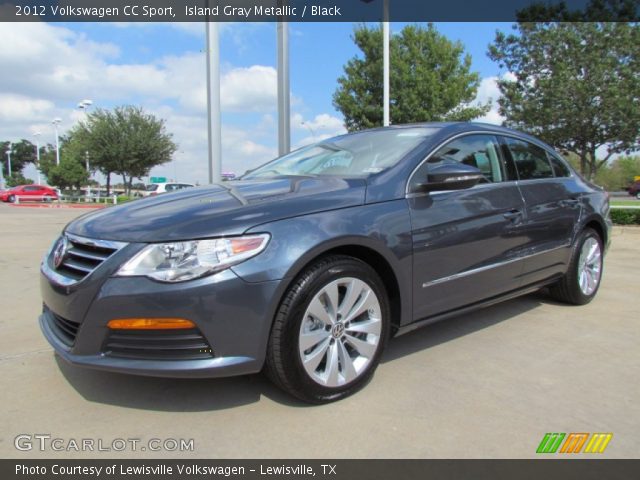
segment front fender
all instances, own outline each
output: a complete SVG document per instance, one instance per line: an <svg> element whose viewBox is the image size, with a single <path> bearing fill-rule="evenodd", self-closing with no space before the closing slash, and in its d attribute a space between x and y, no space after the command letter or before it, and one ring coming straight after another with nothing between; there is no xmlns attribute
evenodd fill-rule
<svg viewBox="0 0 640 480"><path fill-rule="evenodd" d="M397 283L400 296L401 313L400 324L405 324L411 320L412 299L412 248L410 219L405 199L393 201L353 207L297 217L259 225L250 229L247 233L267 232L271 234L271 240L265 251L256 257L239 265L233 267L233 271L244 280L248 282L259 282L284 279L277 303L293 280L315 259L336 249L346 247L363 249L361 257L366 261L367 252L372 251L383 257L393 272Z"/></svg>

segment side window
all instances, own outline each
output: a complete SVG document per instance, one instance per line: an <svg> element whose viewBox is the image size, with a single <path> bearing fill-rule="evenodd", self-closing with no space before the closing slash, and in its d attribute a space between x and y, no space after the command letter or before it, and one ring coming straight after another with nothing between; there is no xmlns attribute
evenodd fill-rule
<svg viewBox="0 0 640 480"><path fill-rule="evenodd" d="M569 177L571 174L569 169L563 161L557 157L547 152L547 155L552 165L554 173L556 177Z"/></svg>
<svg viewBox="0 0 640 480"><path fill-rule="evenodd" d="M500 154L497 139L492 135L482 135L474 134L461 137L452 141L430 155L427 161L422 164L412 177L409 191L416 191L419 184L423 183L430 169L443 164L458 162L478 168L483 173L484 178L480 183L491 183L504 181L507 179Z"/></svg>
<svg viewBox="0 0 640 480"><path fill-rule="evenodd" d="M528 142L508 137L504 139L514 161L520 180L551 178L555 176L545 150Z"/></svg>

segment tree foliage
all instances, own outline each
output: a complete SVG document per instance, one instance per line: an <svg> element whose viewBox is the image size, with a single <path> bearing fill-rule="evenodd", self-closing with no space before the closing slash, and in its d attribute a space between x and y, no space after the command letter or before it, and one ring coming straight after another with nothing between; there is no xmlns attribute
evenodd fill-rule
<svg viewBox="0 0 640 480"><path fill-rule="evenodd" d="M86 184L88 179L88 173L84 165L77 157L71 156L61 157L60 164L52 167L49 171L47 176L49 183L54 185L61 189L76 188L80 188Z"/></svg>
<svg viewBox="0 0 640 480"><path fill-rule="evenodd" d="M27 178L21 173L23 172L19 172L13 171L11 177L5 179L7 187L16 187L14 186L33 184L35 183L33 179Z"/></svg>
<svg viewBox="0 0 640 480"><path fill-rule="evenodd" d="M465 54L461 42L452 42L438 32L431 23L426 26L412 25L404 27L400 33L392 36L390 43L390 118L393 123L404 123L451 120L467 121L482 115L488 111L489 105L472 106L480 79L478 73L471 71L471 56ZM362 26L355 29L353 40L362 53L362 57L357 56L348 61L344 68L344 75L338 79L339 85L333 97L333 104L344 116L348 131L381 126L383 119L383 63L382 32L379 27L371 28Z"/></svg>
<svg viewBox="0 0 640 480"><path fill-rule="evenodd" d="M540 2L532 5L519 11L516 16L519 22L546 22L550 21L563 22L595 22L599 21L618 22L635 22L639 21L638 12L638 0L592 0L584 10L570 10L564 1L557 3L544 3Z"/></svg>
<svg viewBox="0 0 640 480"><path fill-rule="evenodd" d="M11 151L11 167L12 173L16 173L20 174L26 165L30 163L36 164L36 146L28 140L23 139L18 142L14 142L4 141L0 142L0 158L2 158L3 168L3 173L7 175L8 166L7 163L7 150Z"/></svg>
<svg viewBox="0 0 640 480"><path fill-rule="evenodd" d="M71 131L71 138L78 143L80 151L89 151L90 166L98 169L107 176L109 188L110 175L114 173L122 176L124 183L130 191L132 179L146 176L153 167L170 161L177 147L172 140L172 135L166 132L164 121L144 112L140 107L124 106L111 111L99 109L89 114L86 121Z"/></svg>
<svg viewBox="0 0 640 480"><path fill-rule="evenodd" d="M507 125L537 135L560 150L574 153L579 157L581 173L590 178L616 153L629 152L639 149L640 115L640 74L640 30L636 23L530 23L522 22L516 25L517 33L508 35L498 31L494 42L489 48L489 56L514 75L514 79L506 78L498 82L502 96L499 101L501 115L505 116ZM602 159L596 156L599 149L607 150Z"/></svg>

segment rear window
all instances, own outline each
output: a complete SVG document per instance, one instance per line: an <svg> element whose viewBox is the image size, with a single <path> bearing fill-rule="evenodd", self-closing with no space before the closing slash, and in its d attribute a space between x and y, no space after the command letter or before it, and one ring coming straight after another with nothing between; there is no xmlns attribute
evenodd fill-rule
<svg viewBox="0 0 640 480"><path fill-rule="evenodd" d="M569 169L564 162L555 156L547 152L547 154L551 163L556 177L569 177L571 174Z"/></svg>
<svg viewBox="0 0 640 480"><path fill-rule="evenodd" d="M541 179L554 177L554 173L545 150L529 142L507 137L506 136L505 142L516 166L518 174L520 180Z"/></svg>

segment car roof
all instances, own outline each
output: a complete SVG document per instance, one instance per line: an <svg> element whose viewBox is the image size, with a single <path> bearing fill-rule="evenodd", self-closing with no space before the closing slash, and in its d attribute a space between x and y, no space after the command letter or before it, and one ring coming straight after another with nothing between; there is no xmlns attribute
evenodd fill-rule
<svg viewBox="0 0 640 480"><path fill-rule="evenodd" d="M523 132L498 125L482 122L420 122L414 123L392 125L364 130L360 130L352 133L359 133L380 131L397 129L418 128L423 128L438 129L443 136L448 136L468 132L476 132L480 131L489 133L516 136L549 148L551 147L539 139ZM349 133L339 137L345 136L351 134Z"/></svg>

